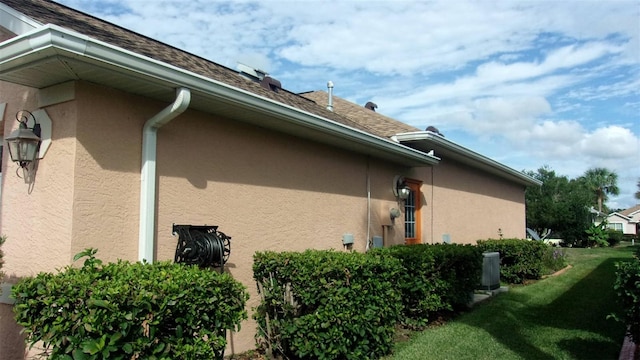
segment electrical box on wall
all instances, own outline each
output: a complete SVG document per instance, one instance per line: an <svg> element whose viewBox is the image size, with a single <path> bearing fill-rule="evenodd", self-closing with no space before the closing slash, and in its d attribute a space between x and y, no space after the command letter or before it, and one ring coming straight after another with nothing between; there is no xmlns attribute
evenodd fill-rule
<svg viewBox="0 0 640 360"><path fill-rule="evenodd" d="M451 243L451 239L450 234L443 234L442 237L442 242L445 244L449 244Z"/></svg>
<svg viewBox="0 0 640 360"><path fill-rule="evenodd" d="M382 248L383 246L383 237L381 236L373 236L372 241L372 247L375 248Z"/></svg>
<svg viewBox="0 0 640 360"><path fill-rule="evenodd" d="M354 238L353 234L343 234L342 241L343 241L343 245L349 245L353 244L354 240Z"/></svg>

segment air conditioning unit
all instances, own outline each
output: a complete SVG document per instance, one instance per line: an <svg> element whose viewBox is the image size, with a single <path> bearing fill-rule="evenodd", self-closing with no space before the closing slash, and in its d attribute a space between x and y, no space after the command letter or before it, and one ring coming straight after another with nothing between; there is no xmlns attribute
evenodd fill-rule
<svg viewBox="0 0 640 360"><path fill-rule="evenodd" d="M481 290L494 290L500 288L500 256L499 252L484 252L483 255L483 262L481 284Z"/></svg>

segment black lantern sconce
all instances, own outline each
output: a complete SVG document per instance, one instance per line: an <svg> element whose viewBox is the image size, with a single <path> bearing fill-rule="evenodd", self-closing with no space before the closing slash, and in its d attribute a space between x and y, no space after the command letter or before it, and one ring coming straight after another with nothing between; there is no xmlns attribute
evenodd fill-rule
<svg viewBox="0 0 640 360"><path fill-rule="evenodd" d="M15 162L23 169L34 162L37 158L40 147L41 139L41 128L32 113L26 110L21 110L16 115L16 120L18 121L19 125L18 129L14 130L5 140L7 143L11 160ZM33 120L33 127L29 129L28 124L29 120Z"/></svg>
<svg viewBox="0 0 640 360"><path fill-rule="evenodd" d="M397 198L401 200L406 200L409 196L411 191L410 187L406 184L404 177L400 176L395 176L393 183L392 189L395 196Z"/></svg>

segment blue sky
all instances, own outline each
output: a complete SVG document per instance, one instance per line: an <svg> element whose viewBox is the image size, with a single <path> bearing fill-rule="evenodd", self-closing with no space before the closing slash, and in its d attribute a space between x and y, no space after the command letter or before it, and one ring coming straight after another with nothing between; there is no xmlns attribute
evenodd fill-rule
<svg viewBox="0 0 640 360"><path fill-rule="evenodd" d="M236 1L228 2L205 0L59 0L64 4L232 68L239 62L268 72L290 91L326 90L326 81L333 81L335 95L362 105L369 101L376 103L378 112L423 129L430 125L436 126L449 139L518 170L535 170L546 164L560 174L574 179L592 167L606 167L618 174L621 194L608 202L609 208L628 208L638 203L633 196L640 178L640 1L613 0L605 1L378 1Z"/></svg>

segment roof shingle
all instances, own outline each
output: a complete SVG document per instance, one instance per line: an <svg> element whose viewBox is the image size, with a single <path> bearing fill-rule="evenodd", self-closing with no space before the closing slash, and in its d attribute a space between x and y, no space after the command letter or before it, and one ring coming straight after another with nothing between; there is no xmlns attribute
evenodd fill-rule
<svg viewBox="0 0 640 360"><path fill-rule="evenodd" d="M390 137L399 133L420 131L419 129L386 116L341 98L334 95L332 98L332 103L335 113L342 115L359 124L368 127L373 134L383 137ZM328 100L328 93L324 91L314 91L302 93L300 95L315 102L320 106L327 106Z"/></svg>
<svg viewBox="0 0 640 360"><path fill-rule="evenodd" d="M359 130L374 134L368 127L332 112L303 97L285 90L276 92L265 89L258 82L248 81L236 71L198 56L92 16L51 1L43 0L0 0L4 4L43 24L52 24L66 28L104 42L192 72L232 86L285 104Z"/></svg>

